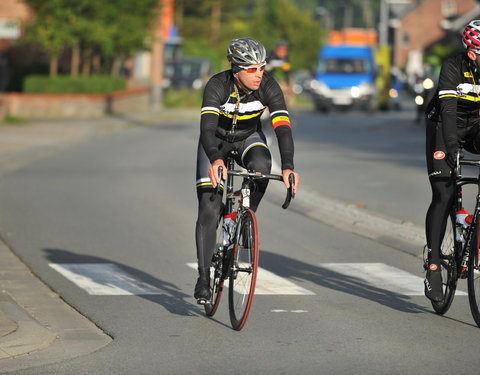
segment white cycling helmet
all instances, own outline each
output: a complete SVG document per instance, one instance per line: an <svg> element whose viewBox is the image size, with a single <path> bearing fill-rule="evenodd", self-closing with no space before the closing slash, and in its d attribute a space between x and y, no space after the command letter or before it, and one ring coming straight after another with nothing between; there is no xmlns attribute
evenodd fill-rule
<svg viewBox="0 0 480 375"><path fill-rule="evenodd" d="M263 45L258 41L252 38L241 38L237 39L233 39L227 50L227 57L230 62L235 65L244 67L245 66L264 63L266 60L266 51Z"/></svg>
<svg viewBox="0 0 480 375"><path fill-rule="evenodd" d="M472 20L464 29L462 41L465 48L474 50L480 54L480 20Z"/></svg>

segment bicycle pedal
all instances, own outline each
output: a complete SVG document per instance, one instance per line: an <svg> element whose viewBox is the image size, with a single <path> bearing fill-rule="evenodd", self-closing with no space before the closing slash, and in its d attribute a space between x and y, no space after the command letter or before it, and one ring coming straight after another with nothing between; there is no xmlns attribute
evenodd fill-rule
<svg viewBox="0 0 480 375"><path fill-rule="evenodd" d="M206 305L208 302L209 301L203 298L199 298L201 299L197 299L197 304L202 305Z"/></svg>

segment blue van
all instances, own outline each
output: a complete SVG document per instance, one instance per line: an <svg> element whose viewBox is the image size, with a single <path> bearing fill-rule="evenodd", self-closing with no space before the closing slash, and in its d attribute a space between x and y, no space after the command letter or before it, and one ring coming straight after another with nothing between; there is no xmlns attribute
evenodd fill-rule
<svg viewBox="0 0 480 375"><path fill-rule="evenodd" d="M355 107L371 112L376 110L378 105L378 90L376 86L376 72L375 53L372 47L368 46L327 45L320 51L316 70L314 78L311 83L311 88L314 102L317 110L324 112L332 107L340 107L344 108Z"/></svg>

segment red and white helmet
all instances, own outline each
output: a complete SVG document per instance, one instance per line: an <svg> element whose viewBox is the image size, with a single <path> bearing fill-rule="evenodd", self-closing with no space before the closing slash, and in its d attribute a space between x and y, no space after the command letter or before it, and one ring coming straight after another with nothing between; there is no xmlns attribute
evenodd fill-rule
<svg viewBox="0 0 480 375"><path fill-rule="evenodd" d="M472 49L479 53L480 53L480 20L472 20L465 28L463 34L463 43L464 47L468 49Z"/></svg>

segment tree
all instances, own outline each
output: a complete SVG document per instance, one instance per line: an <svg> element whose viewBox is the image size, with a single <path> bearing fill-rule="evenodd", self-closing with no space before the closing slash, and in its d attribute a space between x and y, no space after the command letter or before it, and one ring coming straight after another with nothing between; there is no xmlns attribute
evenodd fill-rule
<svg viewBox="0 0 480 375"><path fill-rule="evenodd" d="M267 46L272 49L278 39L283 39L289 41L289 53L290 61L294 70L301 69L308 69L313 67L321 43L323 30L313 17L311 12L301 10L290 0L261 0L258 5L254 13L252 28L253 33ZM288 17L284 16L288 13Z"/></svg>
<svg viewBox="0 0 480 375"><path fill-rule="evenodd" d="M322 29L310 10L300 10L293 0L261 0L248 2L236 0L206 0L199 3L183 0L176 0L177 11L180 7L182 14L176 16L177 24L180 28L180 35L185 38L184 52L189 55L196 56L208 57L215 61L218 68L225 68L229 66L225 56L227 46L233 38L249 36L260 40L267 49L273 48L276 40L281 38L286 39L291 43L290 54L293 69L309 68L313 66L322 35ZM211 21L213 17L218 17L219 11L214 12L215 7L220 8L221 22L215 45L210 43L212 26L216 23Z"/></svg>
<svg viewBox="0 0 480 375"><path fill-rule="evenodd" d="M37 0L26 0L27 4L35 11L35 17L33 23L27 25L23 41L38 44L47 52L50 60L50 76L55 77L58 72L58 58L65 45L70 45L73 41L74 37L71 28L64 26L72 20L74 15L69 8L64 6L65 0L51 0L47 1Z"/></svg>
<svg viewBox="0 0 480 375"><path fill-rule="evenodd" d="M157 16L159 1L155 0L111 0L107 1L99 0L25 0L35 13L35 17L33 21L26 29L23 41L40 45L48 54L50 58L50 74L53 78L57 73L57 64L58 58L62 51L68 47L72 49L71 75L77 76L81 57L83 61L83 74L90 74L93 61L95 73L99 72L102 59L113 65L112 61L119 58L128 56L138 49L146 48L152 23Z"/></svg>

